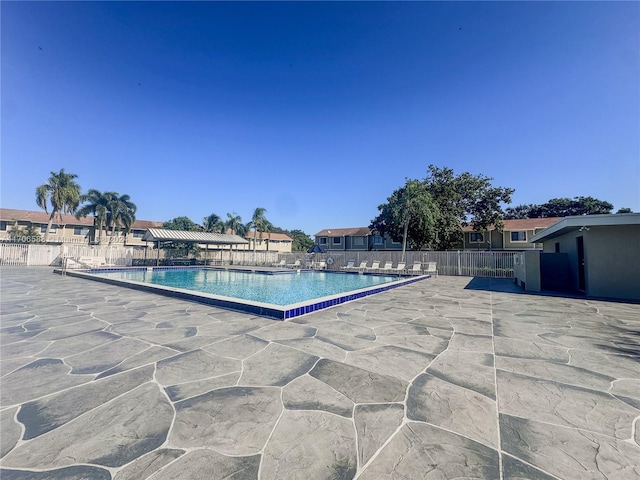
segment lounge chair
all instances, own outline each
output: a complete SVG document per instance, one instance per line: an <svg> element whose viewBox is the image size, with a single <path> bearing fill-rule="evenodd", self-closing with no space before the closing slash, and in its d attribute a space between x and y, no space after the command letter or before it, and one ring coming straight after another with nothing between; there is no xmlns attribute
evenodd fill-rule
<svg viewBox="0 0 640 480"><path fill-rule="evenodd" d="M355 261L351 260L347 262L347 265L342 267L343 270L348 270L357 268L353 265L355 265Z"/></svg>
<svg viewBox="0 0 640 480"><path fill-rule="evenodd" d="M368 271L378 271L380 268L380 261L373 261L371 267L365 267L365 270Z"/></svg>
<svg viewBox="0 0 640 480"><path fill-rule="evenodd" d="M399 262L395 268L391 268L389 269L391 273L400 274L401 274L406 271L405 270L406 263L402 262Z"/></svg>
<svg viewBox="0 0 640 480"><path fill-rule="evenodd" d="M428 262L427 264L427 268L423 269L423 273L426 274L432 275L436 277L438 276L437 267L437 262Z"/></svg>
<svg viewBox="0 0 640 480"><path fill-rule="evenodd" d="M392 262L385 262L384 266L380 269L381 271L386 272L391 271L392 269Z"/></svg>
<svg viewBox="0 0 640 480"><path fill-rule="evenodd" d="M367 261L362 261L359 265L358 267L353 267L350 269L355 270L356 270L360 272L364 271L367 267Z"/></svg>
<svg viewBox="0 0 640 480"><path fill-rule="evenodd" d="M114 266L113 264L107 263L104 256L96 256L92 257L81 257L76 261L83 265L87 268L94 268L110 266Z"/></svg>
<svg viewBox="0 0 640 480"><path fill-rule="evenodd" d="M314 269L321 270L326 269L326 261L320 261L312 263L312 267Z"/></svg>
<svg viewBox="0 0 640 480"><path fill-rule="evenodd" d="M298 258L293 264L286 264L285 266L289 268L301 268L301 262Z"/></svg>
<svg viewBox="0 0 640 480"><path fill-rule="evenodd" d="M420 275L423 273L422 270L422 263L420 262L414 262L412 268L407 270L407 273L411 275Z"/></svg>
<svg viewBox="0 0 640 480"><path fill-rule="evenodd" d="M285 267L286 265L286 260L284 258L279 261L280 262L274 263L271 265L274 267Z"/></svg>

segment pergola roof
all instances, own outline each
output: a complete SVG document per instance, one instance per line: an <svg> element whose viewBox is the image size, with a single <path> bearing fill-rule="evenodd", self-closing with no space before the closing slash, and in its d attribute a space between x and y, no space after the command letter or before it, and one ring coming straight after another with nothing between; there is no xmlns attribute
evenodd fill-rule
<svg viewBox="0 0 640 480"><path fill-rule="evenodd" d="M164 229L148 228L142 239L143 241L176 242L209 244L226 245L243 244L248 244L249 242L238 235L193 231L184 231Z"/></svg>

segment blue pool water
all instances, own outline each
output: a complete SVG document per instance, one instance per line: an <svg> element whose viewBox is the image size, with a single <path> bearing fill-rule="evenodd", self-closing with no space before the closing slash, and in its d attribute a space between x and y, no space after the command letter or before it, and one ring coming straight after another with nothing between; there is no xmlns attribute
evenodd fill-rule
<svg viewBox="0 0 640 480"><path fill-rule="evenodd" d="M134 281L190 290L246 300L284 306L379 285L387 284L399 280L396 276L368 275L313 271L303 271L299 273L272 274L212 269L156 269L150 270L142 269L114 271L110 272L101 271L98 275L109 278Z"/></svg>

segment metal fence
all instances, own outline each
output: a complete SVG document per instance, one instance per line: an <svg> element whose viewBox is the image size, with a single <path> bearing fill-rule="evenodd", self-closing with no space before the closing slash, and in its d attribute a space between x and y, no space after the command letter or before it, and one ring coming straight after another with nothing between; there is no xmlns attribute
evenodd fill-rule
<svg viewBox="0 0 640 480"><path fill-rule="evenodd" d="M514 252L458 251L441 251L415 252L411 251L405 253L405 263L408 268L415 262L436 262L438 275L507 278L514 278ZM330 264L330 270L340 270L350 262L357 266L366 261L369 266L375 261L379 261L381 266L390 261L394 267L402 260L402 252L394 251L385 251L383 252L331 252L324 254L316 254L310 255L302 253L280 254L277 259L284 258L286 264L293 264L298 259L303 266L314 261L324 261Z"/></svg>
<svg viewBox="0 0 640 480"><path fill-rule="evenodd" d="M185 256L184 251L169 249L157 249L117 245L106 246L78 245L63 244L58 245L0 243L0 265L13 266L61 266L64 258L80 259L85 258L101 258L109 265L125 266L138 265L168 265L186 263L192 263L220 265L271 265L278 260L278 252L221 250L209 250L201 249L197 256Z"/></svg>
<svg viewBox="0 0 640 480"><path fill-rule="evenodd" d="M68 244L58 245L23 244L0 243L0 265L13 266L61 266L63 258L104 258L105 262L111 265L126 266L131 265L133 247L111 246L96 246Z"/></svg>
<svg viewBox="0 0 640 480"><path fill-rule="evenodd" d="M253 265L270 266L284 260L286 265L294 265L298 260L303 268L317 261L326 261L330 270L340 270L351 261L357 266L366 261L369 266L374 261L379 261L381 265L390 261L395 267L401 260L403 252L395 251L373 252L331 252L324 254L308 254L303 252L285 253L265 251L201 250L197 257L186 258L180 250L160 249L160 250L142 247L71 245L45 245L0 243L0 265L49 266L61 265L64 257L74 258L103 257L107 264L123 266L192 263L216 265ZM514 278L514 256L517 252L456 251L405 252L405 262L408 268L415 262L436 262L438 275L480 277L491 277Z"/></svg>
<svg viewBox="0 0 640 480"><path fill-rule="evenodd" d="M54 264L56 260L60 255L60 247L56 245L8 244L10 243L0 243L0 265L17 266L37 265L41 266Z"/></svg>

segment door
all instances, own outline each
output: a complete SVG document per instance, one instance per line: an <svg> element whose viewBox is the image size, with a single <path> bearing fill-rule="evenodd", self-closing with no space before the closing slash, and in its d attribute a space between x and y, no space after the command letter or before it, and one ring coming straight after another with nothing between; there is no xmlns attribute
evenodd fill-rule
<svg viewBox="0 0 640 480"><path fill-rule="evenodd" d="M578 272L578 289L583 292L586 291L585 270L585 262L584 241L583 236L576 237L577 245L577 250Z"/></svg>

